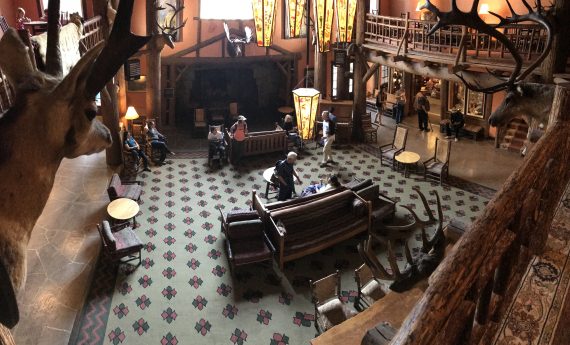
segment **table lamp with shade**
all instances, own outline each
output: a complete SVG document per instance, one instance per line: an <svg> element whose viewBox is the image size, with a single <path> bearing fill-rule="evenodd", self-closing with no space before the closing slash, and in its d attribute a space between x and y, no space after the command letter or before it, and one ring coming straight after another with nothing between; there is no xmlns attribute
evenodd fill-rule
<svg viewBox="0 0 570 345"><path fill-rule="evenodd" d="M139 118L139 115L136 110L133 106L129 106L125 115L125 119L129 122L126 122L131 125L129 127L128 125L129 132L130 130L132 134L132 121Z"/></svg>

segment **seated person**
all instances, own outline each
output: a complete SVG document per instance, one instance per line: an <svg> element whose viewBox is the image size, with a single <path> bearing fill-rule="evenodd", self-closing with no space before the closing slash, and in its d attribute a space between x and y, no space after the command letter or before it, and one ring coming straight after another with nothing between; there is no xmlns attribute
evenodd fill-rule
<svg viewBox="0 0 570 345"><path fill-rule="evenodd" d="M219 126L211 126L210 131L208 134L209 148L209 158L212 158L215 152L217 151L220 157L224 157L225 152L225 148L223 140L223 134L219 130Z"/></svg>
<svg viewBox="0 0 570 345"><path fill-rule="evenodd" d="M461 128L463 128L464 124L465 123L463 114L458 110L454 109L453 111L452 109L450 121L445 124L446 135L446 139L450 139L453 138L452 133L451 135L452 128L455 132L455 141L458 141L458 135Z"/></svg>
<svg viewBox="0 0 570 345"><path fill-rule="evenodd" d="M287 114L284 118L283 128L286 132L289 140L293 141L295 146L299 148L303 147L303 143L301 138L298 132L298 128L293 124L293 118L291 115Z"/></svg>
<svg viewBox="0 0 570 345"><path fill-rule="evenodd" d="M148 129L146 135L151 144L152 148L157 149L161 152L159 161L161 164L165 160L167 153L173 155L175 154L167 147L166 142L166 138L156 129L154 121L150 121L147 123Z"/></svg>
<svg viewBox="0 0 570 345"><path fill-rule="evenodd" d="M318 184L313 184L307 187L302 191L301 196L302 197L318 193L320 193L340 187L341 185L336 175L330 175L329 177L326 185L322 183Z"/></svg>
<svg viewBox="0 0 570 345"><path fill-rule="evenodd" d="M150 172L148 159L145 154L140 148L139 144L135 140L128 131L125 131L123 136L124 138L124 146L125 150L129 152L138 163L139 158L143 160L144 170Z"/></svg>

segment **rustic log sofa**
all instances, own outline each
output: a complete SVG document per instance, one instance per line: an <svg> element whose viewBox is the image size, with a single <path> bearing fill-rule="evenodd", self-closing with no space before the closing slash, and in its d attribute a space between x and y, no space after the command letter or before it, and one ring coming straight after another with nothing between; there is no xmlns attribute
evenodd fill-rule
<svg viewBox="0 0 570 345"><path fill-rule="evenodd" d="M286 153L287 149L287 139L286 132L282 130L275 130L273 131L251 132L250 131L244 145L243 156L250 156L275 152L279 152ZM231 156L232 142L230 139L230 145L229 150ZM225 133L228 138L231 137L226 129Z"/></svg>
<svg viewBox="0 0 570 345"><path fill-rule="evenodd" d="M369 231L371 223L371 204L352 191L341 188L327 193L318 194L281 203L263 206L257 195L254 193L254 208L262 213L266 227L266 231L269 238L277 250L279 266L283 270L284 263L320 251L361 233Z"/></svg>

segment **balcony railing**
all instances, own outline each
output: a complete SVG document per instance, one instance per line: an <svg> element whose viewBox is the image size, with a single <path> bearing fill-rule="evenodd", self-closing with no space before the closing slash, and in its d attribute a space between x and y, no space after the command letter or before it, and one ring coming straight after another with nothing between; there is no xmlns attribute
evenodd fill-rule
<svg viewBox="0 0 570 345"><path fill-rule="evenodd" d="M435 26L437 22L405 18L387 17L367 13L365 42L370 48L394 51L400 55L417 55L421 57L432 57L436 59L472 63L489 63L489 60L509 65L513 64L511 54L502 43L486 34L457 25L447 26L428 37L428 32ZM541 26L532 24L526 25L518 24L504 27L500 29L516 47L524 61L532 61L542 53L545 48L547 41L546 30Z"/></svg>

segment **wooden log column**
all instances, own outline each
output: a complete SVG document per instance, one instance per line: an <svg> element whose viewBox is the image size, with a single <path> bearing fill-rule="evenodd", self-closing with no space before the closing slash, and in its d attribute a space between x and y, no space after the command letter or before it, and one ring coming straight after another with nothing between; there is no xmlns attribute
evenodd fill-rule
<svg viewBox="0 0 570 345"><path fill-rule="evenodd" d="M323 98L325 98L326 92L326 88L327 80L326 82L327 70L327 56L328 52L322 53L318 51L318 45L315 45L315 61L314 84L314 88L320 91Z"/></svg>
<svg viewBox="0 0 570 345"><path fill-rule="evenodd" d="M354 97L353 110L353 131L352 136L355 141L362 141L363 137L362 120L362 116L366 116L366 83L362 81L366 73L366 67L360 63L355 63L354 68L354 88L353 93ZM363 0L358 0L355 20L356 22L356 37L355 44L360 47L364 44L366 24L366 2Z"/></svg>
<svg viewBox="0 0 570 345"><path fill-rule="evenodd" d="M151 118L160 117L160 113L162 108L161 103L161 53L162 47L159 47L159 32L157 18L157 10L158 4L157 0L147 0L146 5L146 17L147 35L152 35L153 37L148 44L147 67L147 79L146 102L147 118Z"/></svg>

